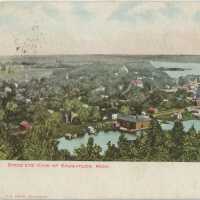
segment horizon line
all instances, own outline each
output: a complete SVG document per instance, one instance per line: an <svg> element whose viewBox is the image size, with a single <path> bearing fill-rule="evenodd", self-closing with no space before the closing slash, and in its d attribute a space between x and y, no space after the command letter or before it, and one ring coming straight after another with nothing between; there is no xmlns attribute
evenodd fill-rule
<svg viewBox="0 0 200 200"><path fill-rule="evenodd" d="M35 54L19 55L15 54L7 55L0 55L0 57L24 57L41 56L200 56L200 54L102 54L96 53L98 54L87 53L89 54L85 53L87 54Z"/></svg>

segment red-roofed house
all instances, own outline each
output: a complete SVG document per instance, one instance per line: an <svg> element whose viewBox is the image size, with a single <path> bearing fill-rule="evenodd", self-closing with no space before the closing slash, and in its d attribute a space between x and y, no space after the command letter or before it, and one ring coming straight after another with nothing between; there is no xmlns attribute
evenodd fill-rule
<svg viewBox="0 0 200 200"><path fill-rule="evenodd" d="M148 109L148 112L153 114L158 112L157 108L151 107Z"/></svg>
<svg viewBox="0 0 200 200"><path fill-rule="evenodd" d="M132 80L131 83L132 84L137 87L143 88L143 81L141 80Z"/></svg>
<svg viewBox="0 0 200 200"><path fill-rule="evenodd" d="M33 127L29 124L30 123L26 121L22 121L20 124L20 129L24 130L28 130L32 128Z"/></svg>

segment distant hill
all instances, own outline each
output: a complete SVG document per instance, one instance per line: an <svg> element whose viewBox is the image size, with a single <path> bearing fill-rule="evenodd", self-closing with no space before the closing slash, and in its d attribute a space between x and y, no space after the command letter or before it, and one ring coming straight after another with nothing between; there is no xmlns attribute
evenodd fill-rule
<svg viewBox="0 0 200 200"><path fill-rule="evenodd" d="M25 63L26 65L35 64L43 64L52 65L52 67L56 67L54 66L59 64L57 63L66 64L77 65L93 63L93 62L97 62L111 64L121 64L138 62L151 60L154 61L160 61L181 62L193 62L200 63L200 55L48 55L41 56L37 55L39 56L14 56L0 57L0 62L10 62L21 63L19 64Z"/></svg>

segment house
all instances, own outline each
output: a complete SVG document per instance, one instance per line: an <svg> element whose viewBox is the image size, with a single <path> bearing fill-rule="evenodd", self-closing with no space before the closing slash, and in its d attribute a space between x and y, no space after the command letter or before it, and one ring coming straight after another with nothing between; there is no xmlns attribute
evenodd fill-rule
<svg viewBox="0 0 200 200"><path fill-rule="evenodd" d="M10 134L13 136L15 136L26 135L28 130L32 129L32 128L31 124L27 121L23 120L25 121L20 122L18 126L12 126L10 130L11 130Z"/></svg>
<svg viewBox="0 0 200 200"><path fill-rule="evenodd" d="M4 89L4 92L7 93L11 93L12 91L13 90L9 87L7 85Z"/></svg>
<svg viewBox="0 0 200 200"><path fill-rule="evenodd" d="M97 92L104 92L106 88L103 86L101 86L97 88L94 90Z"/></svg>
<svg viewBox="0 0 200 200"><path fill-rule="evenodd" d="M143 87L143 81L139 79L135 80L132 80L131 83L133 85L136 87L144 88Z"/></svg>
<svg viewBox="0 0 200 200"><path fill-rule="evenodd" d="M27 98L26 97L25 101L27 104L31 103L31 99Z"/></svg>
<svg viewBox="0 0 200 200"><path fill-rule="evenodd" d="M140 130L142 130L150 128L150 124L151 120L148 116L140 115L126 115L118 114L117 118L117 122L115 123L115 127L120 130L130 132L134 132Z"/></svg>
<svg viewBox="0 0 200 200"><path fill-rule="evenodd" d="M64 135L65 139L71 140L72 138L72 134L71 133L67 133Z"/></svg>
<svg viewBox="0 0 200 200"><path fill-rule="evenodd" d="M19 125L21 130L28 130L32 128L33 127L29 124L30 123L26 121L22 121Z"/></svg>
<svg viewBox="0 0 200 200"><path fill-rule="evenodd" d="M151 108L148 108L147 112L148 110L148 113L154 114L158 112L158 109L153 107L149 107Z"/></svg>
<svg viewBox="0 0 200 200"><path fill-rule="evenodd" d="M49 109L48 110L47 109L48 113L53 114L55 112L53 110Z"/></svg>
<svg viewBox="0 0 200 200"><path fill-rule="evenodd" d="M82 107L85 108L89 108L89 105L87 104L83 104Z"/></svg>
<svg viewBox="0 0 200 200"><path fill-rule="evenodd" d="M166 99L163 99L163 102L168 102L170 100Z"/></svg>
<svg viewBox="0 0 200 200"><path fill-rule="evenodd" d="M101 95L101 98L104 99L108 99L110 97L107 95Z"/></svg>
<svg viewBox="0 0 200 200"><path fill-rule="evenodd" d="M191 80L187 82L187 83L180 87L179 88L184 90L188 92L193 92L198 89L198 86L199 84L196 78L194 81L191 81Z"/></svg>
<svg viewBox="0 0 200 200"><path fill-rule="evenodd" d="M109 117L105 116L101 119L105 121L106 120L108 120L108 118Z"/></svg>
<svg viewBox="0 0 200 200"><path fill-rule="evenodd" d="M76 134L75 134L68 133L64 134L65 139L70 140L71 140L78 137L78 135Z"/></svg>
<svg viewBox="0 0 200 200"><path fill-rule="evenodd" d="M106 111L106 108L101 108L101 111Z"/></svg>
<svg viewBox="0 0 200 200"><path fill-rule="evenodd" d="M117 120L117 116L118 116L115 112L114 115L113 113L111 117L112 119L113 120Z"/></svg>

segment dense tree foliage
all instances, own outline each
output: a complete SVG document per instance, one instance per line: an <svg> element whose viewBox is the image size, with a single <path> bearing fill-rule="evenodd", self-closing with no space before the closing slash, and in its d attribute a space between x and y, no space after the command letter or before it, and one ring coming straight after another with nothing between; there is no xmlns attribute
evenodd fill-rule
<svg viewBox="0 0 200 200"><path fill-rule="evenodd" d="M110 140L107 145L107 150L103 151L101 147L97 145L91 136L86 145L82 145L72 153L67 150L57 150L57 139L62 136L70 135L76 137L78 137L85 133L88 127L91 126L98 130L106 130L112 127L112 118L115 113L132 114L148 113L149 108L157 108L159 112L191 106L191 102L187 99L193 95L184 90L179 90L174 93L168 93L164 88L172 88L177 84L163 71L153 67L149 62L141 59L128 62L121 58L115 62L112 60L105 62L104 58L102 62L96 60L95 62L81 62L74 65L63 63L58 70L51 64L45 64L41 67L39 63L29 66L20 72L20 80L0 81L0 159L33 160L103 160L110 161L114 160L118 161L122 160L127 161L200 161L200 137L193 127L186 133L180 121L176 121L174 127L171 131L163 131L160 126L157 120L153 118L150 130L141 132L134 141L129 141L123 134L120 136L117 144L112 144ZM31 77L32 67L40 69L53 72L48 77L39 79L31 78L27 81L23 80L21 74L25 73ZM28 121L33 127L27 130L19 130L22 121ZM133 84L137 80L142 82L142 86L138 86ZM186 80L179 80L183 84Z"/></svg>
<svg viewBox="0 0 200 200"><path fill-rule="evenodd" d="M45 121L41 124L35 125L33 129L30 130L28 134L21 136L14 136L14 135L7 137L5 133L5 128L1 123L0 135L1 133L0 146L0 159L34 160L81 160L96 161L100 160L107 161L200 161L200 135L195 131L194 127L190 128L188 132L184 131L181 121L176 121L172 130L170 131L162 131L160 125L156 119L152 120L151 128L149 131L141 132L134 141L130 141L122 134L119 138L117 145L108 142L106 151L104 153L101 147L94 143L93 136L88 139L87 145L82 145L71 154L68 150L58 150L57 147L58 143L54 136L56 130L59 125L59 116L54 116Z"/></svg>

